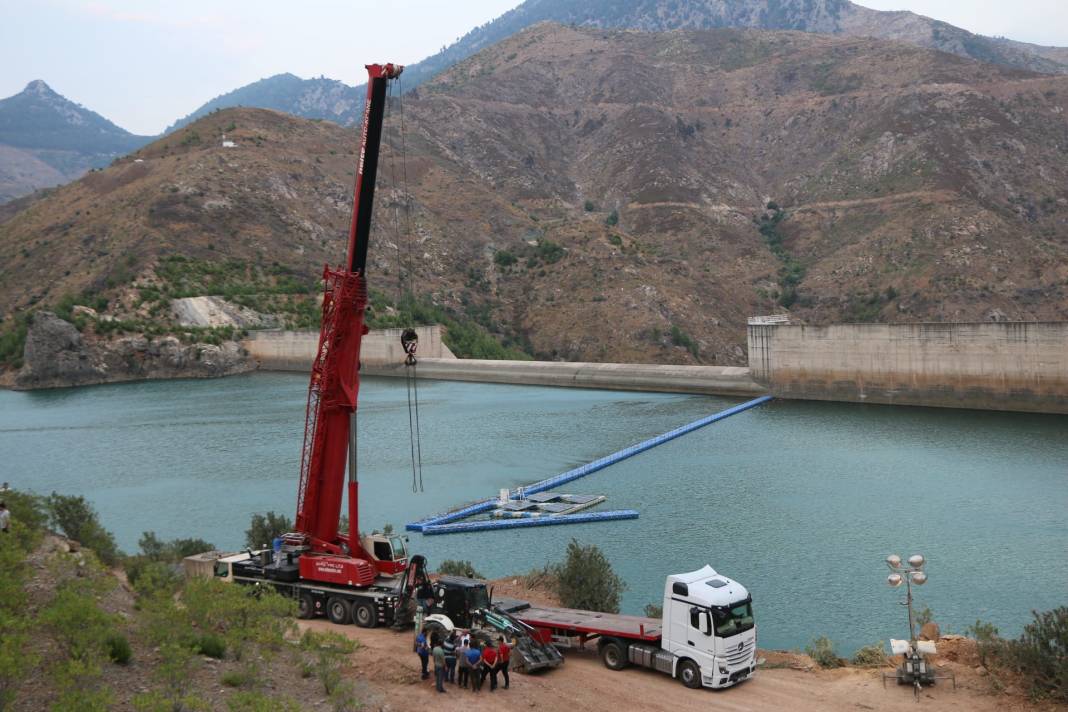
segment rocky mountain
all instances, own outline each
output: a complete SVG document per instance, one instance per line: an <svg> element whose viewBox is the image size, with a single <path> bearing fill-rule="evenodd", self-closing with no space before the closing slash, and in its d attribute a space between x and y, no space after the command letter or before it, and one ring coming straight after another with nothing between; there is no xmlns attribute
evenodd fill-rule
<svg viewBox="0 0 1068 712"><path fill-rule="evenodd" d="M905 11L893 12L872 10L847 0L626 0L528 0L493 21L473 30L451 46L411 67L410 78L413 85L420 83L459 61L535 23L547 21L573 25L658 32L678 29L749 28L772 30L789 30L893 40L1007 66L1049 73L1068 73L1068 48L1053 48L978 35L946 23Z"/></svg>
<svg viewBox="0 0 1068 712"><path fill-rule="evenodd" d="M187 116L180 119L167 129L165 134L182 127L217 109L246 106L278 110L295 116L312 119L327 119L343 125L351 125L360 122L365 91L347 85L342 82L324 77L305 79L286 73L266 78L214 98Z"/></svg>
<svg viewBox="0 0 1068 712"><path fill-rule="evenodd" d="M547 21L573 25L658 32L678 29L747 28L802 31L856 37L871 37L898 41L993 63L1045 73L1068 73L1068 48L1046 47L1006 39L980 36L949 24L909 12L890 12L873 10L846 0L621 0L527 0L514 9L472 31L439 52L407 67L403 79L406 90L423 84L451 66L536 23ZM291 74L278 74L217 97L168 128L168 132L219 108L243 106L274 109L305 118L329 119L347 126L359 122L366 87L351 87L331 78L302 79Z"/></svg>
<svg viewBox="0 0 1068 712"><path fill-rule="evenodd" d="M401 145L395 106L386 125L370 271L379 306L409 289L444 312L465 317L541 358L742 364L747 316L786 311L803 322L1068 319L1068 79L989 64L895 42L803 33L724 29L651 33L539 24L462 62L405 99L406 141ZM275 311L285 295L307 292L324 262L341 260L350 209L356 130L261 110L243 109L213 113L106 169L58 189L0 224L0 310L9 315L63 302L103 300L111 317L133 324L165 309L160 296L232 295L256 311ZM223 132L237 145L222 147Z"/></svg>
<svg viewBox="0 0 1068 712"><path fill-rule="evenodd" d="M152 138L131 134L98 114L68 100L51 89L44 81L36 80L29 83L23 91L0 101L0 203L40 188L54 186L81 176L89 169L105 166L115 158L147 143Z"/></svg>

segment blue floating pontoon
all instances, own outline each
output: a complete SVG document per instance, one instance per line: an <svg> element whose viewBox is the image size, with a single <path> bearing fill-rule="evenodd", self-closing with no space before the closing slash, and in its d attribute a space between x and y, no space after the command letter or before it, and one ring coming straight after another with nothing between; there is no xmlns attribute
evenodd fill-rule
<svg viewBox="0 0 1068 712"><path fill-rule="evenodd" d="M639 514L636 510L618 510L603 512L593 512L565 515L548 515L511 519L480 520L427 526L420 531L427 535L431 535L479 531L497 529L517 528L633 519L638 518Z"/></svg>

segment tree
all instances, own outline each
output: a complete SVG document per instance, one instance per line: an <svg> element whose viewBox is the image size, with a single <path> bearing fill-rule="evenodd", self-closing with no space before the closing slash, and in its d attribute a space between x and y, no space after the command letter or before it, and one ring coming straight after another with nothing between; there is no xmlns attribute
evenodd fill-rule
<svg viewBox="0 0 1068 712"><path fill-rule="evenodd" d="M253 548L269 546L274 539L292 530L292 521L284 515L271 511L264 514L255 513L251 518L250 527L246 532L246 546Z"/></svg>
<svg viewBox="0 0 1068 712"><path fill-rule="evenodd" d="M601 550L594 544L583 546L577 540L573 539L568 543L565 561L556 567L558 593L562 603L566 607L611 613L619 613L621 595L626 587L625 582L615 574L609 562Z"/></svg>
<svg viewBox="0 0 1068 712"><path fill-rule="evenodd" d="M110 566L118 562L119 550L112 534L100 524L97 512L84 497L61 495L54 492L47 498L47 507L51 523L67 536L95 552L101 561Z"/></svg>
<svg viewBox="0 0 1068 712"><path fill-rule="evenodd" d="M617 225L619 221L619 216L618 211L612 210L605 220L605 226L613 227Z"/></svg>
<svg viewBox="0 0 1068 712"><path fill-rule="evenodd" d="M438 567L437 574L460 576L475 579L481 579L486 578L476 570L471 562L466 560L443 560Z"/></svg>

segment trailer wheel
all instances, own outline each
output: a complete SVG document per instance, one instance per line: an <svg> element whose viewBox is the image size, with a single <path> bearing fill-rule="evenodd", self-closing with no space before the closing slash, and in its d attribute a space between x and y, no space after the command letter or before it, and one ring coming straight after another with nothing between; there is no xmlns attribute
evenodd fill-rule
<svg viewBox="0 0 1068 712"><path fill-rule="evenodd" d="M699 666L691 660L684 660L679 663L678 668L677 676L686 687L693 689L697 689L702 686L701 675Z"/></svg>
<svg viewBox="0 0 1068 712"><path fill-rule="evenodd" d="M355 602L352 606L352 617L355 624L360 627L365 628L372 628L376 627L378 622L375 608L373 604L368 602Z"/></svg>
<svg viewBox="0 0 1068 712"><path fill-rule="evenodd" d="M327 601L327 614L330 621L335 624L347 624L350 619L350 612L349 605L344 599L332 597Z"/></svg>
<svg viewBox="0 0 1068 712"><path fill-rule="evenodd" d="M600 653L605 666L612 670L622 670L629 664L624 646L618 641L613 640L603 644Z"/></svg>
<svg viewBox="0 0 1068 712"><path fill-rule="evenodd" d="M301 593L298 599L298 618L303 619L309 619L314 616L315 608L312 596L308 593Z"/></svg>

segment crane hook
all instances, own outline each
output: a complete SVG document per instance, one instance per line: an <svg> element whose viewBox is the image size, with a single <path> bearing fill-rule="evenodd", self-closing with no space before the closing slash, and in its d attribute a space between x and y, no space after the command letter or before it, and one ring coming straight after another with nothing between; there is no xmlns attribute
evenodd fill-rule
<svg viewBox="0 0 1068 712"><path fill-rule="evenodd" d="M407 328L402 333L400 338L402 346L406 354L405 365L410 366L416 365L417 361L415 356L418 345L418 336L415 330L411 328Z"/></svg>

